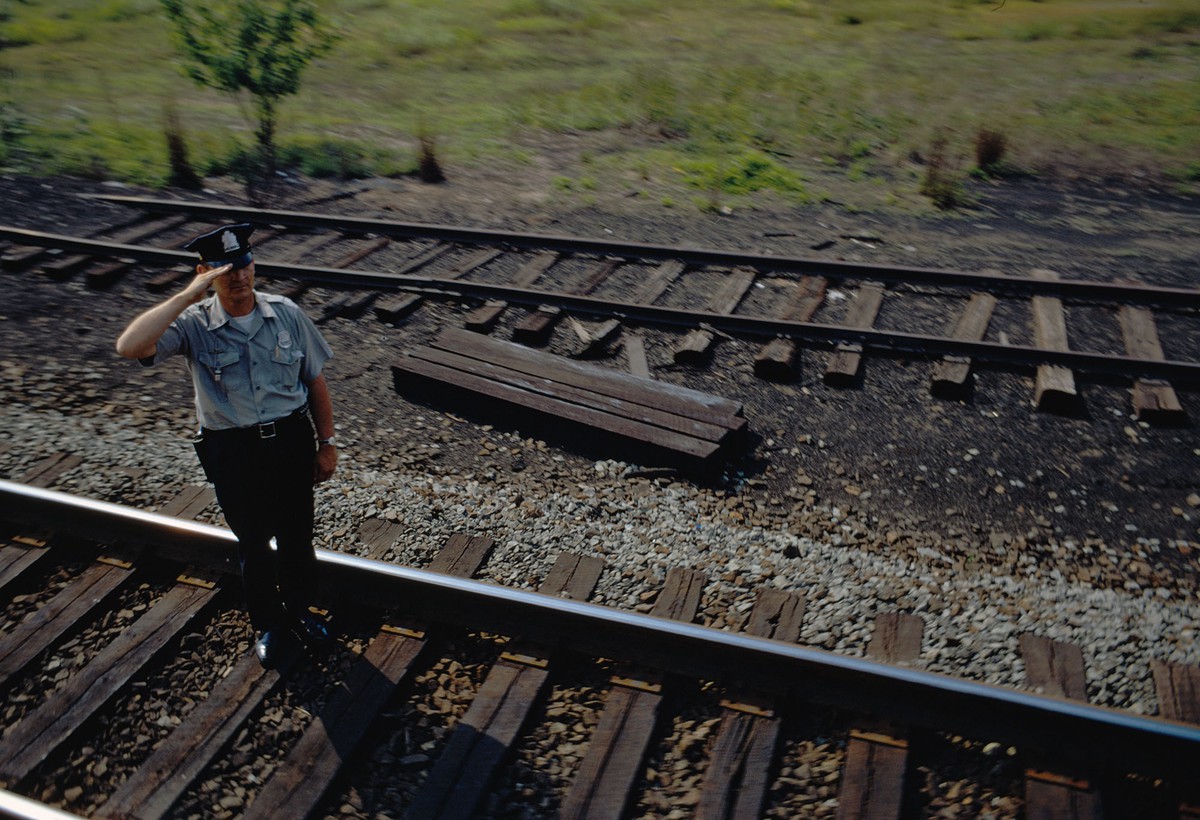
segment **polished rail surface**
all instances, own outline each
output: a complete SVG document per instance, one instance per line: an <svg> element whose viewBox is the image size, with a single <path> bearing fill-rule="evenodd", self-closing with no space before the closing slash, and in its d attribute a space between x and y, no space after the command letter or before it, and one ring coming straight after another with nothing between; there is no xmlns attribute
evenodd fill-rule
<svg viewBox="0 0 1200 820"><path fill-rule="evenodd" d="M497 299L525 305L552 305L586 315L617 318L689 328L710 327L728 334L764 338L790 337L830 344L853 344L877 352L906 353L927 356L957 356L1032 366L1051 364L1085 372L1166 379L1182 385L1200 384L1200 363L1175 360L1157 360L1073 350L1055 350L995 342L962 340L947 337L742 315L708 312L609 300L591 296L409 274L394 274L271 262L267 257L255 260L259 274L289 277L326 285L411 291L453 298ZM160 264L195 264L194 253L113 243L43 232L0 226L0 238L19 243L112 257L127 257ZM1200 305L1200 291L1168 289L1177 307L1194 298ZM1045 281L1003 277L1024 284ZM867 271L859 271L858 277L875 276ZM763 260L780 261L775 256Z"/></svg>
<svg viewBox="0 0 1200 820"><path fill-rule="evenodd" d="M997 289L1003 291L1138 302L1149 301L1175 306L1200 307L1200 289L1162 287L1143 284L1062 279L1046 280L1000 274L973 273L912 266L887 265L727 251L715 249L654 244L406 222L281 210L268 210L229 205L111 195L86 195L92 198L152 211L183 214L226 221L232 219L277 224L292 227L312 227L391 236L418 237L473 244L500 244L520 248L550 249L568 252L653 260L677 259L690 264L734 267L747 266L762 270L819 275L828 277Z"/></svg>
<svg viewBox="0 0 1200 820"><path fill-rule="evenodd" d="M654 662L658 668L741 681L883 717L893 721L1052 750L1067 758L1126 771L1184 775L1200 757L1200 727L1131 713L823 651L387 563L319 549L324 581L342 589L354 589L358 601L403 602L403 610L492 632L523 634L575 651L595 653L606 657ZM140 511L115 504L0 480L0 518L13 522L31 523L86 537L119 537L152 546L186 541L204 555L230 556L235 542L233 534L221 528Z"/></svg>

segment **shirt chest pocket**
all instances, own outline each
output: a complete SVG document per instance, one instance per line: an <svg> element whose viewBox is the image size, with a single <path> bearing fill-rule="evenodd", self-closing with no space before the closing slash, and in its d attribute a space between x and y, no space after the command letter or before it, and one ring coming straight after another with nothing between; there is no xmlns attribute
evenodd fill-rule
<svg viewBox="0 0 1200 820"><path fill-rule="evenodd" d="M294 387L298 380L301 365L304 355L302 351L290 346L286 348L276 345L272 353L271 360L279 367L280 375L280 380L286 387Z"/></svg>
<svg viewBox="0 0 1200 820"><path fill-rule="evenodd" d="M239 351L235 349L229 350L201 351L197 354L198 361L203 365L220 395L226 396L230 383L240 381L241 375L241 369L238 365L241 357Z"/></svg>

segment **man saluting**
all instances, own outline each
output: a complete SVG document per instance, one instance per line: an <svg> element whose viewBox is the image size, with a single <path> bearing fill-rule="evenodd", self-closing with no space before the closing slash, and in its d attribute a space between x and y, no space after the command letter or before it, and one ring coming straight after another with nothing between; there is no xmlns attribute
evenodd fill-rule
<svg viewBox="0 0 1200 820"><path fill-rule="evenodd" d="M327 626L307 609L315 600L317 564L312 539L314 516L314 484L331 478L337 463L331 398L322 368L333 352L309 318L287 297L259 293L254 290L255 267L249 238L254 229L251 224L233 224L194 238L184 247L200 255L196 277L185 289L134 318L115 343L119 354L149 367L175 355L182 356L192 378L200 430L195 440L197 453L230 528L237 535L245 603L256 634L255 654L267 669L277 664L286 633L293 632L312 647L329 641ZM205 298L210 285L216 295Z"/></svg>

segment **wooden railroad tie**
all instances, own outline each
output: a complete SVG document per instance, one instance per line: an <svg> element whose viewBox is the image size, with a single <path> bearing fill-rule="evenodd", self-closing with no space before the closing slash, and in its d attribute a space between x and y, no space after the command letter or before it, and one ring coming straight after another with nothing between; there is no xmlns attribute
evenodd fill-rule
<svg viewBox="0 0 1200 820"><path fill-rule="evenodd" d="M854 385L858 379L861 367L863 349L861 344L853 343L841 343L836 346L834 353L830 355L824 375L824 383L834 386L846 387ZM884 292L883 285L876 283L866 283L860 287L845 316L842 324L848 328L859 328L868 329L874 326L875 321L883 302Z"/></svg>
<svg viewBox="0 0 1200 820"><path fill-rule="evenodd" d="M550 661L545 650L516 642L493 666L467 712L454 729L447 744L431 770L428 778L408 809L407 816L434 819L475 817L497 770L518 739L518 734L545 690L550 670ZM603 559L562 552L539 589L541 593L556 596L563 595L576 600L586 600L594 590L603 568Z"/></svg>
<svg viewBox="0 0 1200 820"><path fill-rule="evenodd" d="M416 310L426 298L421 294L412 294L402 293L383 300L376 304L374 310L377 318L386 323L397 323ZM475 252L466 259L439 273L437 278L453 281L486 264L502 254L499 249L483 249Z"/></svg>
<svg viewBox="0 0 1200 820"><path fill-rule="evenodd" d="M526 288L533 284L541 275L558 261L559 253L544 251L537 254L519 269L510 284L516 288ZM500 317L507 308L507 303L499 300L490 300L482 306L471 312L464 321L464 327L470 330L484 333L489 332L496 324Z"/></svg>
<svg viewBox="0 0 1200 820"><path fill-rule="evenodd" d="M1018 638L1029 684L1049 695L1087 701L1087 690L1082 650L1076 645L1026 633ZM1099 795L1088 779L1081 778L1074 772L1049 771L1039 765L1027 768L1025 780L1026 817L1100 818L1101 814Z"/></svg>
<svg viewBox="0 0 1200 820"><path fill-rule="evenodd" d="M653 304L675 282L687 266L679 260L669 260L662 263L638 288L630 298L632 303L648 305ZM573 357L582 358L595 355L601 352L617 334L621 328L620 320L614 318L605 321L589 332L588 337L570 353ZM643 373L631 366L631 371L638 375L648 376L648 372Z"/></svg>
<svg viewBox="0 0 1200 820"><path fill-rule="evenodd" d="M1060 365L1042 364L1037 369L1034 401L1039 410L1061 413L1073 413L1078 411L1080 398L1076 388L1074 374L1070 369ZM1035 343L1039 348L1057 351L1069 351L1066 321L1062 300L1056 297L1034 296L1032 300L1032 317ZM1053 270L1037 269L1032 272L1035 278L1050 281L1060 278Z"/></svg>
<svg viewBox="0 0 1200 820"><path fill-rule="evenodd" d="M111 643L84 667L69 678L64 685L52 693L34 710L7 731L0 746L0 788L11 788L23 780L92 717L100 712L134 676L140 673L155 657L180 636L194 618L214 601L216 591L181 582L171 589L130 626L119 639Z"/></svg>
<svg viewBox="0 0 1200 820"><path fill-rule="evenodd" d="M736 268L727 275L721 287L708 302L707 308L711 313L732 314L753 285L758 273L752 268ZM673 356L675 363L698 364L703 363L708 357L716 335L713 330L706 328L697 328L688 333L675 349Z"/></svg>
<svg viewBox="0 0 1200 820"><path fill-rule="evenodd" d="M110 597L133 576L128 560L115 561L109 556L102 556L40 608L30 614L0 639L0 683L23 669L40 653L48 648L89 614L101 610L108 604ZM122 554L124 559L132 558L135 553L131 549Z"/></svg>
<svg viewBox="0 0 1200 820"><path fill-rule="evenodd" d="M1171 720L1200 725L1200 667L1165 662L1153 659L1150 664L1161 717ZM1200 783L1194 782L1182 784L1177 790L1180 817L1200 817Z"/></svg>
<svg viewBox="0 0 1200 820"><path fill-rule="evenodd" d="M885 733L859 728L850 730L846 758L839 788L837 817L841 820L856 818L885 820L899 817L902 804L904 779L908 760L908 740L891 728ZM867 657L889 664L911 664L919 659L924 624L919 617L902 613L884 613L876 618L874 631L867 650Z"/></svg>
<svg viewBox="0 0 1200 820"><path fill-rule="evenodd" d="M18 532L0 541L0 589L4 588L42 561L49 554L48 545L52 536L48 533L32 532Z"/></svg>
<svg viewBox="0 0 1200 820"><path fill-rule="evenodd" d="M736 687L722 704L726 709L717 732L697 807L697 817L761 817L770 783L769 776L780 733L780 721L775 713L775 701L762 694ZM805 605L804 597L796 593L770 589L760 589L745 631L752 636L794 643L799 639Z"/></svg>
<svg viewBox="0 0 1200 820"><path fill-rule="evenodd" d="M972 360L965 356L945 356L934 368L931 381L931 394L944 398L964 398L969 392L969 379L971 374ZM951 338L963 341L982 341L985 337L997 300L992 294L978 292L973 294L957 320L951 334Z"/></svg>
<svg viewBox="0 0 1200 820"><path fill-rule="evenodd" d="M641 687L625 683L614 685L609 692L604 709L576 776L563 800L559 816L563 818L620 817L629 800L634 785L642 769L663 697L649 685ZM673 566L668 572L664 586L650 614L654 616L690 622L697 613L705 578L701 572ZM646 681L646 673L632 671L620 676L631 681Z"/></svg>
<svg viewBox="0 0 1200 820"><path fill-rule="evenodd" d="M309 817L352 750L359 744L397 684L407 676L427 643L423 629L383 626L354 668L344 687L340 687L265 784L243 817ZM248 653L140 767L96 813L103 817L137 816L146 820L167 816L176 802L285 677L300 656L293 651L276 670L265 671L254 656ZM430 569L468 577L481 566L492 546L491 539L458 534L451 536L432 561Z"/></svg>
<svg viewBox="0 0 1200 820"><path fill-rule="evenodd" d="M515 324L513 330L514 341L530 345L542 345L547 342L551 333L563 314L561 308L550 306L539 306L536 310L528 314ZM620 259L606 259L595 267L581 284L570 292L579 295L588 295L593 292L624 262Z"/></svg>
<svg viewBox="0 0 1200 820"><path fill-rule="evenodd" d="M794 377L799 348L794 339L780 337L762 346L754 361L754 371L759 377L783 382ZM823 277L804 276L793 286L790 294L779 315L780 319L797 322L809 322L824 301L827 288L827 280Z"/></svg>
<svg viewBox="0 0 1200 820"><path fill-rule="evenodd" d="M1150 423L1165 426L1181 426L1187 424L1187 417L1175 391L1168 382L1156 379L1136 379L1133 385L1132 394L1134 410L1138 419ZM1151 311L1145 308L1123 305L1119 312L1119 320L1127 353L1133 357L1160 361L1165 359L1154 319Z"/></svg>
<svg viewBox="0 0 1200 820"><path fill-rule="evenodd" d="M433 393L435 399L466 401L476 413L482 398L501 411L515 416L518 427L534 420L556 423L576 431L580 426L592 428L620 441L652 447L651 457L698 465L708 464L740 445L747 425L739 403L705 393L575 361L458 329L448 329L429 345L413 349L392 368L397 392L415 389Z"/></svg>

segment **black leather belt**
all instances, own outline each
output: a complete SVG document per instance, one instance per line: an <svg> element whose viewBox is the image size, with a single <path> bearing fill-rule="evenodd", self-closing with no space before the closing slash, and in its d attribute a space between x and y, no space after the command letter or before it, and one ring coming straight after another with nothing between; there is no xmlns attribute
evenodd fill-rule
<svg viewBox="0 0 1200 820"><path fill-rule="evenodd" d="M215 430L207 428L202 428L202 436L225 437L244 437L260 439L271 439L276 436L278 427L298 419L308 417L308 405L304 405L288 415L275 420L239 428L230 428Z"/></svg>

